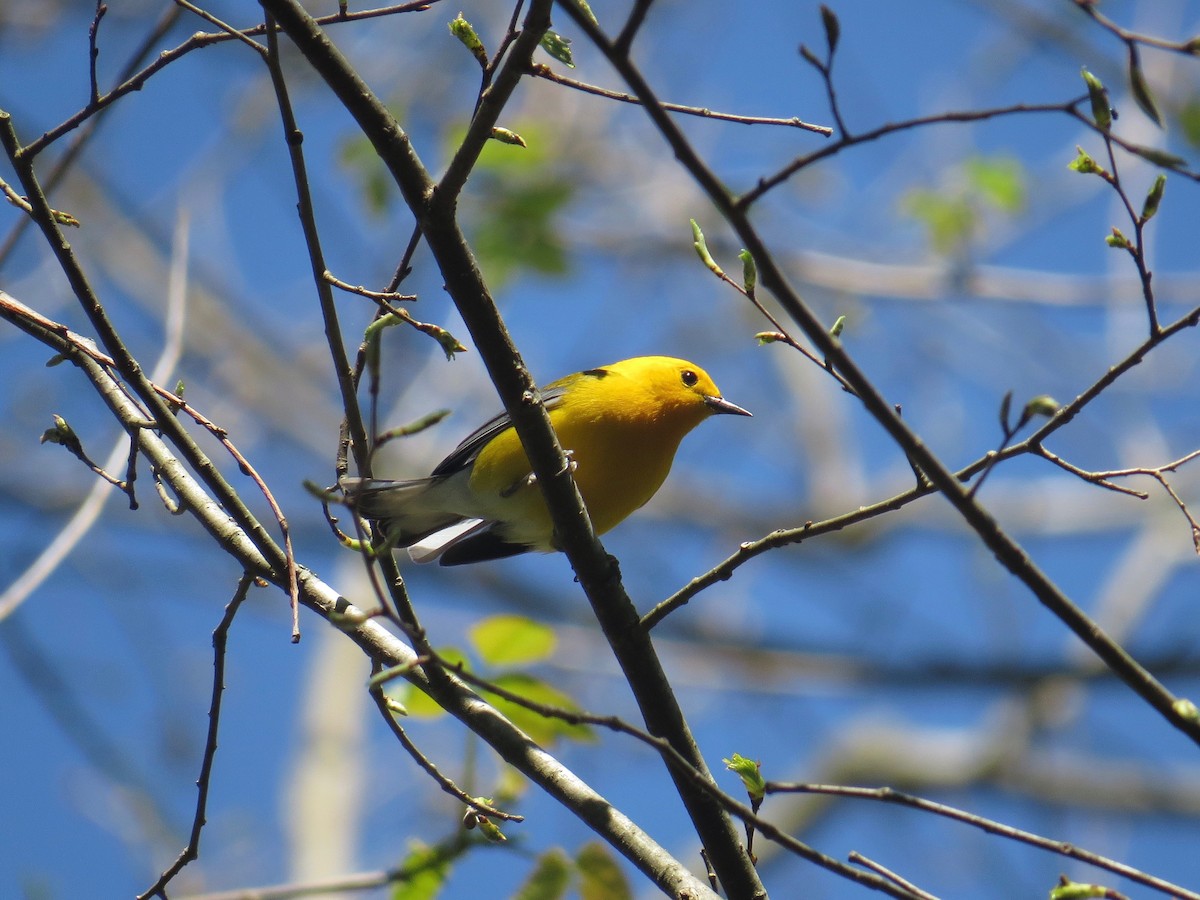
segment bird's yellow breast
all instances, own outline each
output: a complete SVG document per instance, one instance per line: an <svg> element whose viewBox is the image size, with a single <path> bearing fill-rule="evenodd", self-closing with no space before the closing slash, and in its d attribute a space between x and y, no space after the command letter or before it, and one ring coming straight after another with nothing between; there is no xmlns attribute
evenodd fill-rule
<svg viewBox="0 0 1200 900"><path fill-rule="evenodd" d="M598 535L609 530L649 500L665 480L682 438L711 413L697 394L680 389L677 370L673 368L660 379L643 372L629 374L611 369L571 377L559 403L548 412L563 448L571 453L576 481ZM529 464L516 432L509 427L479 452L469 480L473 493L490 496L497 505L497 518L511 523L526 539L536 532L539 542L549 542L553 526L538 487L528 482Z"/></svg>

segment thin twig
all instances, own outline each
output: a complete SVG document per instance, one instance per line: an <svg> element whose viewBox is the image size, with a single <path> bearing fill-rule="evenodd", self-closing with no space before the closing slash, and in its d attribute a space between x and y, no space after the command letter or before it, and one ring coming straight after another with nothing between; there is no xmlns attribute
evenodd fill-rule
<svg viewBox="0 0 1200 900"><path fill-rule="evenodd" d="M703 118L749 125L766 125L798 128L828 137L833 133L831 128L806 122L797 117L782 118L778 117L765 117L719 112L707 108L664 102L660 105L670 111ZM545 80L586 93L612 100L635 105L642 105L636 96L586 83L559 74L544 64L535 64L530 67L530 73Z"/></svg>
<svg viewBox="0 0 1200 900"><path fill-rule="evenodd" d="M201 834L206 821L207 802L217 747L223 691L227 640L230 626L256 577L246 571L242 576L220 623L214 631L212 639L214 651L212 691L208 715L209 723L199 776L196 783L198 795L190 836L186 846L172 865L165 870L151 887L138 896L138 900L158 896L166 900L166 886L188 863L198 858Z"/></svg>
<svg viewBox="0 0 1200 900"><path fill-rule="evenodd" d="M388 698L380 683L371 688L370 693L382 717L397 740L423 771L430 775L442 790L468 807L497 819L514 822L524 822L524 816L499 810L462 790L450 779L441 773L437 766L420 751L397 720L396 714L389 708ZM373 673L381 672L381 666L377 662L373 667Z"/></svg>
<svg viewBox="0 0 1200 900"><path fill-rule="evenodd" d="M893 882L924 900L939 900L936 896L921 889L892 870L856 851L851 851L848 855L849 861L863 866L870 869L888 880Z"/></svg>
<svg viewBox="0 0 1200 900"><path fill-rule="evenodd" d="M116 87L23 147L23 152L31 156L36 156L49 145L76 128L126 94L140 90L149 78L192 51L236 39L233 33L197 33L175 48L161 52L154 61L143 69L130 75ZM441 0L414 0L406 3L345 14L331 14L315 20L320 24L334 24L426 10ZM236 31L240 38L251 38L265 33L265 27L261 25Z"/></svg>
<svg viewBox="0 0 1200 900"><path fill-rule="evenodd" d="M1183 900L1200 900L1199 894L1117 861L1080 848L1068 842L1051 839L946 805L886 787L874 788L834 785L777 782L767 781L766 788L767 794L790 793L804 793L866 799L917 809L970 825L983 831L1089 864L1106 870Z"/></svg>
<svg viewBox="0 0 1200 900"><path fill-rule="evenodd" d="M248 46L261 56L265 56L267 52L266 48L251 39L245 32L230 25L221 20L206 10L196 6L187 0L173 0L177 5L191 12L216 27L222 32L230 37L239 41Z"/></svg>
<svg viewBox="0 0 1200 900"><path fill-rule="evenodd" d="M99 97L99 92L96 68L99 52L97 40L100 22L109 9L103 0L97 0L95 13L89 28L89 61L90 103L96 103Z"/></svg>
<svg viewBox="0 0 1200 900"><path fill-rule="evenodd" d="M1193 38L1186 41L1173 41L1130 31L1118 25L1099 11L1096 0L1073 0L1075 6L1107 30L1128 44L1134 43L1191 56L1195 56L1200 46L1200 40Z"/></svg>
<svg viewBox="0 0 1200 900"><path fill-rule="evenodd" d="M418 299L416 295L407 295L392 291L379 292L370 290L361 285L355 286L339 279L327 269L322 274L325 280L338 289L374 300L389 302L414 301Z"/></svg>

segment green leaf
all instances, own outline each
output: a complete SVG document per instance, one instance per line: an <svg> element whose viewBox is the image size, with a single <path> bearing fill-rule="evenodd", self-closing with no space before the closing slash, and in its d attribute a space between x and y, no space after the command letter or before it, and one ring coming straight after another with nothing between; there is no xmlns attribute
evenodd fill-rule
<svg viewBox="0 0 1200 900"><path fill-rule="evenodd" d="M1001 430L1007 434L1011 431L1009 422L1013 391L1007 391L1002 399L999 410L999 415Z"/></svg>
<svg viewBox="0 0 1200 900"><path fill-rule="evenodd" d="M577 6L584 12L594 25L599 27L600 23L586 0L576 0Z"/></svg>
<svg viewBox="0 0 1200 900"><path fill-rule="evenodd" d="M1200 94L1192 94L1184 103L1178 114L1178 121L1184 138L1193 149L1200 148Z"/></svg>
<svg viewBox="0 0 1200 900"><path fill-rule="evenodd" d="M1061 883L1049 892L1050 900L1089 900L1089 898L1104 898L1110 896L1108 889L1101 885L1071 882L1064 878Z"/></svg>
<svg viewBox="0 0 1200 900"><path fill-rule="evenodd" d="M539 856L534 868L524 882L513 896L513 900L559 900L566 895L572 874L570 861L560 848L552 848Z"/></svg>
<svg viewBox="0 0 1200 900"><path fill-rule="evenodd" d="M1006 213L1018 213L1025 205L1025 185L1024 168L1019 160L1005 156L973 157L964 164L970 187L987 201L992 206Z"/></svg>
<svg viewBox="0 0 1200 900"><path fill-rule="evenodd" d="M450 861L442 851L435 847L431 847L417 841L410 843L410 852L399 868L404 875L402 880L396 882L390 896L390 900L433 900L441 891L450 873Z"/></svg>
<svg viewBox="0 0 1200 900"><path fill-rule="evenodd" d="M540 45L550 56L571 68L575 67L570 46L572 41L553 31L547 31L541 38Z"/></svg>
<svg viewBox="0 0 1200 900"><path fill-rule="evenodd" d="M754 334L754 337L760 346L768 344L787 340L787 336L781 332L773 331L765 331Z"/></svg>
<svg viewBox="0 0 1200 900"><path fill-rule="evenodd" d="M710 271L719 276L723 276L724 272L713 258L708 250L705 237L696 219L689 219L693 237L693 246L698 256Z"/></svg>
<svg viewBox="0 0 1200 900"><path fill-rule="evenodd" d="M1104 170L1087 152L1077 145L1077 156L1072 162L1068 164L1068 168L1083 174L1102 174Z"/></svg>
<svg viewBox="0 0 1200 900"><path fill-rule="evenodd" d="M824 64L808 46L802 43L799 45L799 52L802 58L812 66L820 71L826 70Z"/></svg>
<svg viewBox="0 0 1200 900"><path fill-rule="evenodd" d="M341 142L338 152L338 164L349 173L356 183L367 212L377 217L385 216L396 197L395 186L387 170L369 140L362 136Z"/></svg>
<svg viewBox="0 0 1200 900"><path fill-rule="evenodd" d="M499 826L488 817L478 813L475 817L476 823L484 837L489 841L493 843L503 843L507 842L507 838Z"/></svg>
<svg viewBox="0 0 1200 900"><path fill-rule="evenodd" d="M1147 221L1155 215L1158 209L1162 199L1165 187L1166 175L1161 173L1156 178L1151 188L1148 193L1143 205L1141 216L1143 222Z"/></svg>
<svg viewBox="0 0 1200 900"><path fill-rule="evenodd" d="M505 128L496 126L491 129L491 139L504 143L524 148L528 147L525 141L518 133Z"/></svg>
<svg viewBox="0 0 1200 900"><path fill-rule="evenodd" d="M757 269L753 257L748 250L744 249L740 251L739 256L743 263L743 288L747 294L753 294L755 290L757 282Z"/></svg>
<svg viewBox="0 0 1200 900"><path fill-rule="evenodd" d="M961 196L949 196L927 189L913 189L902 198L902 208L913 217L925 225L933 248L940 253L948 253L968 243L978 224L978 214L966 198Z"/></svg>
<svg viewBox="0 0 1200 900"><path fill-rule="evenodd" d="M1128 45L1129 54L1128 61L1130 83L1133 96L1140 109L1157 125L1162 128L1163 124L1160 114L1155 104L1141 67L1137 44L1131 41Z"/></svg>
<svg viewBox="0 0 1200 900"><path fill-rule="evenodd" d="M539 662L552 655L556 647L557 637L550 627L523 616L508 614L500 614L481 620L470 629L469 640L483 661L491 665L518 665Z"/></svg>
<svg viewBox="0 0 1200 900"><path fill-rule="evenodd" d="M591 728L584 724L572 724L554 716L544 716L525 707L481 688L482 693L505 715L539 743L552 744L560 738L567 738L581 741L592 741L594 737ZM508 673L491 680L499 687L541 706L573 712L579 708L569 696L539 679L523 673Z"/></svg>
<svg viewBox="0 0 1200 900"><path fill-rule="evenodd" d="M742 756L735 752L730 758L722 760L727 769L737 774L740 778L749 796L754 799L761 800L765 795L765 782L761 774L760 763Z"/></svg>
<svg viewBox="0 0 1200 900"><path fill-rule="evenodd" d="M1036 416L1051 417L1060 409L1060 404L1052 397L1048 395L1038 395L1027 402L1023 411L1023 418L1027 419Z"/></svg>
<svg viewBox="0 0 1200 900"><path fill-rule="evenodd" d="M455 19L449 22L449 30L472 54L482 67L486 67L488 63L486 50L475 29L468 21L464 19L460 11Z"/></svg>
<svg viewBox="0 0 1200 900"><path fill-rule="evenodd" d="M1105 242L1110 248L1132 250L1132 246L1127 237L1115 226L1111 228L1111 233L1105 237Z"/></svg>
<svg viewBox="0 0 1200 900"><path fill-rule="evenodd" d="M1081 68L1081 74L1087 86L1094 121L1100 129L1106 131L1110 128L1112 120L1112 112L1108 100L1107 92L1100 80L1085 68Z"/></svg>
<svg viewBox="0 0 1200 900"><path fill-rule="evenodd" d="M1172 706L1175 713L1182 718L1189 721L1194 722L1200 719L1200 711L1194 702L1186 698L1180 698L1175 700Z"/></svg>
<svg viewBox="0 0 1200 900"><path fill-rule="evenodd" d="M1171 169L1181 169L1186 165L1186 161L1181 157L1157 148L1130 144L1127 149L1131 152L1157 165Z"/></svg>
<svg viewBox="0 0 1200 900"><path fill-rule="evenodd" d="M445 710L424 692L408 682L396 682L394 687L385 691L389 698L403 706L411 718L434 718L445 715ZM449 665L466 665L466 654L457 648L446 647L437 649L438 656Z"/></svg>
<svg viewBox="0 0 1200 900"><path fill-rule="evenodd" d="M510 124L512 133L520 134L528 146L524 148L492 140L486 141L471 178L476 189L463 198L461 212L465 229L470 234L482 268L495 287L524 272L555 276L567 273L569 266L567 241L570 231L561 223L562 213L576 195L576 179L564 154L563 139L550 127L530 120ZM448 134L448 153L453 153L465 133L465 127Z"/></svg>
<svg viewBox="0 0 1200 900"><path fill-rule="evenodd" d="M433 719L446 715L445 710L426 694L415 686L407 682L399 687L386 691L388 698L401 705L406 711L409 717L420 719Z"/></svg>
<svg viewBox="0 0 1200 900"><path fill-rule="evenodd" d="M585 844L576 855L576 861L581 877L579 892L581 900L631 900L633 894L630 886L617 861L607 845L593 841Z"/></svg>
<svg viewBox="0 0 1200 900"><path fill-rule="evenodd" d="M840 37L840 24L837 16L827 5L821 4L820 9L820 13L826 36L826 40L830 59L836 50Z"/></svg>

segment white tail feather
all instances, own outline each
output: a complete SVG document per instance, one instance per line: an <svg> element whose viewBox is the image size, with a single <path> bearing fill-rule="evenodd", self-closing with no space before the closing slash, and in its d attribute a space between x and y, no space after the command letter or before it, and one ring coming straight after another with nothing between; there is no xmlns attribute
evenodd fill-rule
<svg viewBox="0 0 1200 900"><path fill-rule="evenodd" d="M444 551L491 524L484 520L476 518L468 518L433 533L407 548L410 558L419 565L436 561Z"/></svg>

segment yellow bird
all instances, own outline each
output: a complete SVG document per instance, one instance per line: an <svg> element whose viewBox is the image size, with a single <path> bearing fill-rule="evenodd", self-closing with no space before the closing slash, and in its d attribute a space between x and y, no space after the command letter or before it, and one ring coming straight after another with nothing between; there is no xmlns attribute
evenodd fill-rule
<svg viewBox="0 0 1200 900"><path fill-rule="evenodd" d="M542 398L560 442L572 460L574 476L597 534L605 533L646 503L663 484L682 438L712 414L752 414L723 398L707 372L684 359L653 356L634 358L567 376L544 387ZM341 485L350 505L363 517L381 523L384 530L419 563L440 559L442 565L455 565L505 557L533 550L550 552L557 549L552 522L522 446L507 414L498 415L470 435L425 478L402 481L345 478Z"/></svg>

